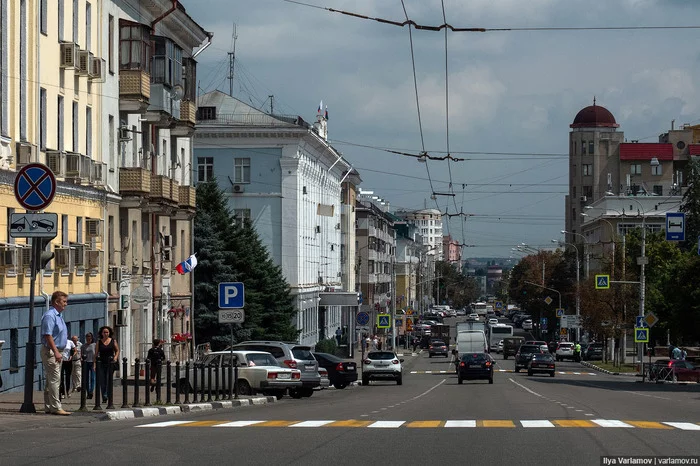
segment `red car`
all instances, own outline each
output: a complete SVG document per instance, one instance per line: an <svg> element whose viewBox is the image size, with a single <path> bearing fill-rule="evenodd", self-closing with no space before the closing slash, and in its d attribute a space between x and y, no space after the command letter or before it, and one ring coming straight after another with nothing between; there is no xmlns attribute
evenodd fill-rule
<svg viewBox="0 0 700 466"><path fill-rule="evenodd" d="M650 380L655 380L658 382L668 381L691 382L696 382L700 383L700 368L685 360L671 360L665 359L656 361L651 367L650 372Z"/></svg>

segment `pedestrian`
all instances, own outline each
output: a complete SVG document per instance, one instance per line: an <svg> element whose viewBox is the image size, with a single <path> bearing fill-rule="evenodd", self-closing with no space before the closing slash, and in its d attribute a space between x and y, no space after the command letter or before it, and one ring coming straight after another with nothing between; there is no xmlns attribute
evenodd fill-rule
<svg viewBox="0 0 700 466"><path fill-rule="evenodd" d="M673 355L674 345L670 344L668 349L669 355L669 359L673 359Z"/></svg>
<svg viewBox="0 0 700 466"><path fill-rule="evenodd" d="M337 345L340 346L341 343L342 331L340 327L338 327L335 332L335 337L337 341Z"/></svg>
<svg viewBox="0 0 700 466"><path fill-rule="evenodd" d="M61 398L70 397L71 393L70 389L71 385L72 372L73 366L73 359L76 349L75 344L71 339L67 339L66 345L62 353L61 383L61 387L60 394Z"/></svg>
<svg viewBox="0 0 700 466"><path fill-rule="evenodd" d="M146 355L150 363L150 390L152 393L155 389L155 387L162 365L162 361L165 360L165 354L162 345L163 341L157 338L153 340L153 345Z"/></svg>
<svg viewBox="0 0 700 466"><path fill-rule="evenodd" d="M108 380L112 376L114 363L118 362L120 350L118 344L113 337L113 330L108 326L104 326L99 330L100 338L97 343L96 352L96 361L93 365L97 368L97 378L102 396L102 401L106 403L112 394L107 392L109 388ZM100 366L98 368L96 363L99 362Z"/></svg>
<svg viewBox="0 0 700 466"><path fill-rule="evenodd" d="M686 360L687 356L687 352L684 347L682 350L681 348L681 354L680 359L682 360Z"/></svg>
<svg viewBox="0 0 700 466"><path fill-rule="evenodd" d="M67 343L67 328L61 314L66 309L68 295L61 291L55 291L51 297L49 309L42 314L41 327L41 356L45 379L44 398L44 410L46 414L65 415L71 415L68 411L63 410L59 395L60 391L62 360L62 353Z"/></svg>
<svg viewBox="0 0 700 466"><path fill-rule="evenodd" d="M72 392L80 392L81 388L82 378L82 351L81 353L82 344L79 340L77 335L73 335L71 339L75 346L75 350L73 354L72 361Z"/></svg>
<svg viewBox="0 0 700 466"><path fill-rule="evenodd" d="M88 332L85 337L86 341L84 345L81 348L81 355L87 369L87 373L83 375L83 381L86 385L87 395L87 399L92 399L95 385L95 366L94 368L96 346L92 332Z"/></svg>
<svg viewBox="0 0 700 466"><path fill-rule="evenodd" d="M672 352L672 359L677 360L681 359L682 353L680 349L681 348L675 347L674 348Z"/></svg>
<svg viewBox="0 0 700 466"><path fill-rule="evenodd" d="M369 352L370 348L371 342L369 335L367 335L365 341L365 347L367 352Z"/></svg>
<svg viewBox="0 0 700 466"><path fill-rule="evenodd" d="M375 352L378 348L378 339L376 335L374 335L372 341L372 350L375 350Z"/></svg>
<svg viewBox="0 0 700 466"><path fill-rule="evenodd" d="M574 346L574 357L576 362L580 362L581 360L581 346L579 342L577 341Z"/></svg>

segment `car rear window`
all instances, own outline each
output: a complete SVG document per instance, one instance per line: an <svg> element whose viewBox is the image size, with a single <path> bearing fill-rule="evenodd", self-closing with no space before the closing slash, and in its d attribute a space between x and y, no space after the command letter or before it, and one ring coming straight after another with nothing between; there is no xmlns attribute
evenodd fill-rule
<svg viewBox="0 0 700 466"><path fill-rule="evenodd" d="M371 360L390 360L395 358L395 357L394 353L390 352L372 352L368 353L367 358Z"/></svg>
<svg viewBox="0 0 700 466"><path fill-rule="evenodd" d="M468 362L482 363L488 361L487 356L483 353L467 353L463 355L462 354L461 361Z"/></svg>
<svg viewBox="0 0 700 466"><path fill-rule="evenodd" d="M247 354L248 366L278 366L277 360L269 354Z"/></svg>
<svg viewBox="0 0 700 466"><path fill-rule="evenodd" d="M310 350L310 347L296 347L292 348L292 353L296 359L303 360L313 360L315 359L312 354Z"/></svg>
<svg viewBox="0 0 700 466"><path fill-rule="evenodd" d="M335 363L343 362L344 361L340 358L334 355L327 353L313 353L314 357L318 360L323 359L330 362Z"/></svg>
<svg viewBox="0 0 700 466"><path fill-rule="evenodd" d="M437 346L446 346L444 342L445 341L434 341L430 343L432 344L430 345Z"/></svg>
<svg viewBox="0 0 700 466"><path fill-rule="evenodd" d="M531 345L522 345L520 349L521 354L522 353L538 353L540 352L540 348L539 346Z"/></svg>
<svg viewBox="0 0 700 466"><path fill-rule="evenodd" d="M542 354L535 353L533 356L533 359L538 360L549 361L553 360L553 358L550 354L546 354L542 353Z"/></svg>
<svg viewBox="0 0 700 466"><path fill-rule="evenodd" d="M569 349L573 347L574 346L573 343L560 343L559 346L561 348L569 348Z"/></svg>

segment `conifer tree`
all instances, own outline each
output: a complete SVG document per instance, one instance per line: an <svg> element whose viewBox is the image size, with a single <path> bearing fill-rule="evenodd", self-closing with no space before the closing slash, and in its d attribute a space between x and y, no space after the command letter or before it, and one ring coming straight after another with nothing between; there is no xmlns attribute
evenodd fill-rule
<svg viewBox="0 0 700 466"><path fill-rule="evenodd" d="M688 187L683 196L683 200L679 210L686 213L685 232L686 240L684 244L684 249L694 251L697 247L700 234L700 159L694 159L688 165Z"/></svg>

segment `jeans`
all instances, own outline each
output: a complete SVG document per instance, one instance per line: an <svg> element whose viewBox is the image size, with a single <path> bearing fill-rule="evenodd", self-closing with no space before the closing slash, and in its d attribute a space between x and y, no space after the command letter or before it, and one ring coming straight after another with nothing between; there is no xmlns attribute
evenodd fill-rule
<svg viewBox="0 0 700 466"><path fill-rule="evenodd" d="M110 386L109 381L113 374L113 364L109 363L104 363L98 362L96 366L97 368L97 382L99 383L101 395L104 402L109 398L110 398L110 394L109 390Z"/></svg>
<svg viewBox="0 0 700 466"><path fill-rule="evenodd" d="M89 395L93 394L95 386L95 369L92 362L88 362L86 365L87 369L87 373L84 381L82 382L87 384L86 390Z"/></svg>
<svg viewBox="0 0 700 466"><path fill-rule="evenodd" d="M71 378L73 365L72 361L65 361L65 359L62 363L61 370L60 393L63 395L68 395L70 392Z"/></svg>

